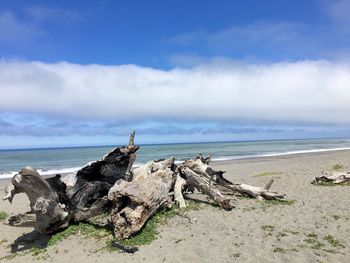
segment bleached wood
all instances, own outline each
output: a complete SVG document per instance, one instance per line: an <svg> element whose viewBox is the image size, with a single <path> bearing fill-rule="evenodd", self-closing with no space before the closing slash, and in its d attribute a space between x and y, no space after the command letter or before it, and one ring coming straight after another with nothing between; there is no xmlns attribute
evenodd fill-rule
<svg viewBox="0 0 350 263"><path fill-rule="evenodd" d="M203 177L209 179L209 182L214 183L214 185L218 185L219 190L226 194L230 193L221 189L224 188L228 189L234 193L239 193L243 195L255 198L274 199L283 199L286 195L275 192L271 192L270 188L274 181L271 179L266 185L262 187L252 186L247 184L237 183L233 183L223 177L224 171L217 171L212 168L209 164L210 159L201 156L191 159L184 162L183 166L189 168L190 170Z"/></svg>
<svg viewBox="0 0 350 263"><path fill-rule="evenodd" d="M207 195L216 203L221 207L226 210L230 210L234 207L230 204L230 200L223 195L215 186L211 184L211 182L209 178L201 175L201 174L195 172L185 165L180 168L181 173L186 177L187 184L194 186L196 189L203 193Z"/></svg>
<svg viewBox="0 0 350 263"><path fill-rule="evenodd" d="M136 174L137 175L133 181L129 182L122 180L117 181L115 185L110 190L108 194L108 199L114 203L114 206L110 213L110 218L109 220L113 227L115 238L122 239L128 238L139 231L148 219L161 208L171 205L172 203L169 193L174 184L174 172L170 169L173 165L174 159L170 159L146 164L145 167L141 167L137 169Z"/></svg>
<svg viewBox="0 0 350 263"><path fill-rule="evenodd" d="M183 194L184 185L186 185L186 181L178 174L177 173L174 189L174 200L177 205L178 203L179 208L181 209L186 207L186 203L184 199Z"/></svg>
<svg viewBox="0 0 350 263"><path fill-rule="evenodd" d="M14 224L15 226L32 225L38 231L42 233L50 233L64 227L68 226L69 219L70 219L68 211L64 204L60 203L58 194L51 187L39 174L36 170L30 167L27 167L20 170L19 173L14 176L11 181L11 185L7 187L7 193L4 199L8 199L11 202L15 194L20 193L24 193L28 196L30 203L31 213L35 215L36 220L36 224L32 223L34 217L28 215L16 218L16 216L10 218L9 221L18 222L19 218L23 221L21 224ZM24 222L25 217L31 220L27 223Z"/></svg>
<svg viewBox="0 0 350 263"><path fill-rule="evenodd" d="M312 183L315 184L330 183L337 184L341 184L345 183L350 182L350 172L323 172L321 177L315 177Z"/></svg>

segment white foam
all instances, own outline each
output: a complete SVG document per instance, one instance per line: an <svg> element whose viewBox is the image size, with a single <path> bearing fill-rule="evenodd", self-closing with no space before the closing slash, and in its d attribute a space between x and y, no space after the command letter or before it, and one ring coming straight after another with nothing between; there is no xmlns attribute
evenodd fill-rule
<svg viewBox="0 0 350 263"><path fill-rule="evenodd" d="M53 175L58 174L62 174L73 173L82 168L80 167L70 167L72 168L55 169L44 171L40 169L37 170L40 175L45 176ZM8 173L0 174L0 179L6 179L11 178L19 172L17 171Z"/></svg>
<svg viewBox="0 0 350 263"><path fill-rule="evenodd" d="M83 167L73 167L71 168L55 169L51 170L43 171L39 169L40 170L36 170L40 173L40 175L46 176L49 175L62 174L73 173L77 171Z"/></svg>
<svg viewBox="0 0 350 263"><path fill-rule="evenodd" d="M280 153L274 153L266 154L260 155L264 157L269 157L287 155L300 154L311 153L328 152L337 151L346 150L350 150L350 147L346 147L348 148L341 148L323 149L314 149L306 150L292 151Z"/></svg>
<svg viewBox="0 0 350 263"><path fill-rule="evenodd" d="M18 173L16 172L12 172L10 173L0 174L0 179L6 179L11 178L16 174Z"/></svg>
<svg viewBox="0 0 350 263"><path fill-rule="evenodd" d="M318 149L300 150L296 151L278 152L269 153L257 154L250 155L234 156L228 156L218 157L211 159L214 161L224 161L242 159L252 158L267 157L272 157L289 155L300 154L314 153L325 152L339 151L346 150L350 150L350 146L345 148L340 148L322 149Z"/></svg>

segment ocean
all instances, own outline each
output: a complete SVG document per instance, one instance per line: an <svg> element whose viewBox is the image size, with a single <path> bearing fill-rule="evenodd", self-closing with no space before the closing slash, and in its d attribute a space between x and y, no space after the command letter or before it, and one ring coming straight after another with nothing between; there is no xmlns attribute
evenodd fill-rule
<svg viewBox="0 0 350 263"><path fill-rule="evenodd" d="M260 141L230 142L196 143L170 144L152 145L141 145L140 149L137 153L137 159L134 165L139 165L147 162L147 161L174 156L178 160L182 160L193 157L201 153L205 155L211 154L213 160L228 160L268 156L272 156L340 150L350 149L350 139L309 139L307 140L294 140ZM100 158L115 146L104 146L102 147L85 147L63 148L37 149L5 150L0 150L0 179L11 178L21 168L27 166L31 166L35 168L43 175L49 175L59 173L65 173L77 171L81 167L89 162Z"/></svg>

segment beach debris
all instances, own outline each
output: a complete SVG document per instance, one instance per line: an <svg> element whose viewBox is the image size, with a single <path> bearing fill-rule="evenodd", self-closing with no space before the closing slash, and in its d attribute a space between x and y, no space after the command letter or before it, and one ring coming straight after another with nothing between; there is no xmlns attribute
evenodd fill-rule
<svg viewBox="0 0 350 263"><path fill-rule="evenodd" d="M11 184L7 189L7 193L3 200L9 200L11 203L14 196L19 193L26 193L29 199L31 211L26 214L10 217L9 224L15 226L33 226L38 231L42 233L50 233L62 227L67 227L69 224L69 213L68 213L65 205L60 202L58 193L53 189L51 187L48 182L44 180L36 170L30 167L22 168L12 179Z"/></svg>
<svg viewBox="0 0 350 263"><path fill-rule="evenodd" d="M264 187L258 187L240 183L234 183L226 179L223 175L226 171L216 171L211 167L209 165L210 159L201 157L201 155L195 158L185 161L183 165L179 167L180 170L186 179L186 181L194 186L199 190L207 194L224 209L230 209L229 205L222 193L226 194L238 194L259 199L280 200L285 198L285 194L281 194L276 192L270 192L270 189L274 181L272 178ZM197 179L197 183L193 181ZM228 205L227 208L223 206Z"/></svg>
<svg viewBox="0 0 350 263"><path fill-rule="evenodd" d="M139 251L138 247L124 245L120 243L115 240L113 242L112 240L111 246L122 250L123 251L128 253L132 253L132 254L138 251Z"/></svg>
<svg viewBox="0 0 350 263"><path fill-rule="evenodd" d="M315 177L311 183L316 185L319 184L319 185L326 184L326 185L331 184L343 184L350 183L350 172L322 172L322 175L319 177Z"/></svg>
<svg viewBox="0 0 350 263"><path fill-rule="evenodd" d="M150 162L143 167L136 168L132 173L134 178L133 181L129 182L122 180L117 181L115 185L109 190L108 198L113 204L113 208L110 212L109 220L113 227L114 234L117 239L125 239L130 237L141 229L148 219L161 208L171 206L173 202L170 198L169 193L173 187L175 178L174 173L171 168L174 164L175 158L170 158L170 159L158 161Z"/></svg>
<svg viewBox="0 0 350 263"><path fill-rule="evenodd" d="M216 203L222 208L228 211L235 207L230 204L230 199L226 197L211 183L211 179L201 175L195 172L185 165L179 168L180 173L185 177L186 182L190 185L194 186L197 190L207 195Z"/></svg>
<svg viewBox="0 0 350 263"><path fill-rule="evenodd" d="M136 157L135 153L139 147L134 145L130 145L123 147L114 149L99 160L88 164L81 169L75 174L76 178L75 183L65 184L60 175L50 178L45 179L34 169L30 167L23 168L12 178L11 183L5 190L5 196L3 199L11 202L14 196L19 193L26 193L30 201L30 211L24 215L11 217L9 220L15 226L24 226L31 225L39 232L46 234L57 232L60 229L66 228L71 222L77 222L86 220L109 210L111 206L110 202L107 197L109 189L120 179L125 180L131 180L126 176L129 172ZM35 218L34 222L31 221Z"/></svg>
<svg viewBox="0 0 350 263"><path fill-rule="evenodd" d="M174 189L174 197L175 205L176 203L179 207L181 209L186 207L186 203L184 198L183 195L184 190L185 192L186 180L182 178L178 173L176 176L176 177Z"/></svg>
<svg viewBox="0 0 350 263"><path fill-rule="evenodd" d="M198 220L198 218L188 218L190 224L196 224Z"/></svg>
<svg viewBox="0 0 350 263"><path fill-rule="evenodd" d="M6 187L4 199L12 202L13 197L18 193L26 193L30 201L30 209L28 213L10 217L9 224L15 226L32 226L39 232L46 234L54 233L75 223L86 220L105 213L108 213L108 224L112 228L114 236L117 240L129 238L141 230L149 218L163 208L169 208L175 204L181 209L186 207L185 195L189 192L199 191L206 195L224 210L230 210L234 208L228 195L241 195L261 199L283 199L286 195L270 191L273 179L262 187L251 186L246 184L233 183L223 177L224 171L216 171L210 165L211 156L204 158L201 154L194 158L186 160L177 165L174 158L155 160L133 169L132 166L136 159L136 152L139 148L134 142L135 132L131 132L128 146L115 148L99 160L89 163L74 174L70 174L63 178L59 175L44 179L34 168L28 167L21 170L12 178L11 185ZM135 248L123 247L116 243L117 247L129 253L136 252ZM189 223L196 223L198 219L194 218Z"/></svg>

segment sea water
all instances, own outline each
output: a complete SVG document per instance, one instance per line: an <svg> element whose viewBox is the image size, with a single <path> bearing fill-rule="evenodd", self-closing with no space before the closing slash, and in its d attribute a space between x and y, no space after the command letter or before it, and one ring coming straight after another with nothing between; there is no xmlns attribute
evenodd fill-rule
<svg viewBox="0 0 350 263"><path fill-rule="evenodd" d="M211 154L213 160L227 160L247 158L252 158L264 156L272 156L340 150L350 149L350 139L310 139L308 140L289 140L267 141L226 142L200 143L167 144L155 145L142 145L138 151L135 165L139 165L151 160L166 158L174 156L179 161L196 156L200 153L207 155ZM33 149L5 150L0 150L0 179L10 178L17 173L20 168L27 166L31 166L37 169L43 175L48 175L60 173L67 173L76 171L87 163L100 158L115 147L113 146L105 146L101 147L85 147L63 148Z"/></svg>

